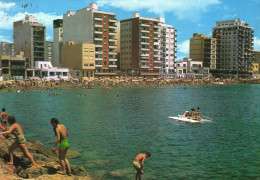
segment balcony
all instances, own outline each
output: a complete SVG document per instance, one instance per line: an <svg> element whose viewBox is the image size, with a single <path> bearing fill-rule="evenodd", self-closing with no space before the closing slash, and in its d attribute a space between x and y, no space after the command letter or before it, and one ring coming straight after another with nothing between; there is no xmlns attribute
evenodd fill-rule
<svg viewBox="0 0 260 180"><path fill-rule="evenodd" d="M118 34L115 32L109 32L109 35L112 35L116 36Z"/></svg>
<svg viewBox="0 0 260 180"><path fill-rule="evenodd" d="M117 20L115 18L111 18L111 20L109 17L109 22L112 22L117 23Z"/></svg>
<svg viewBox="0 0 260 180"><path fill-rule="evenodd" d="M110 68L117 68L117 65L109 65Z"/></svg>
<svg viewBox="0 0 260 180"><path fill-rule="evenodd" d="M149 42L140 41L142 42L139 42L143 45L149 45Z"/></svg>
<svg viewBox="0 0 260 180"><path fill-rule="evenodd" d="M117 53L115 52L109 52L109 55L117 55Z"/></svg>
<svg viewBox="0 0 260 180"><path fill-rule="evenodd" d="M102 38L94 38L95 41L102 41Z"/></svg>
<svg viewBox="0 0 260 180"><path fill-rule="evenodd" d="M149 54L147 53L148 54L144 53L140 55L143 57L149 57Z"/></svg>
<svg viewBox="0 0 260 180"><path fill-rule="evenodd" d="M102 44L96 44L95 47L102 48L103 47Z"/></svg>
<svg viewBox="0 0 260 180"><path fill-rule="evenodd" d="M140 25L145 27L149 27L149 24L143 23L140 24Z"/></svg>
<svg viewBox="0 0 260 180"><path fill-rule="evenodd" d="M102 65L96 64L95 63L95 67L101 67L102 69Z"/></svg>
<svg viewBox="0 0 260 180"><path fill-rule="evenodd" d="M149 48L141 48L141 51L149 51Z"/></svg>
<svg viewBox="0 0 260 180"><path fill-rule="evenodd" d="M109 29L116 29L118 27L115 25L109 25Z"/></svg>
<svg viewBox="0 0 260 180"><path fill-rule="evenodd" d="M94 20L97 21L102 21L102 17L94 17Z"/></svg>
<svg viewBox="0 0 260 180"><path fill-rule="evenodd" d="M149 66L147 65L141 65L141 68L149 68Z"/></svg>
<svg viewBox="0 0 260 180"><path fill-rule="evenodd" d="M100 61L104 60L100 57L95 58L96 61Z"/></svg>
<svg viewBox="0 0 260 180"><path fill-rule="evenodd" d="M149 30L142 29L141 32L144 33L149 33Z"/></svg>
<svg viewBox="0 0 260 180"><path fill-rule="evenodd" d="M94 34L102 34L102 31L100 30L94 30Z"/></svg>
<svg viewBox="0 0 260 180"><path fill-rule="evenodd" d="M116 58L109 58L109 61L114 62L118 61L117 60Z"/></svg>
<svg viewBox="0 0 260 180"><path fill-rule="evenodd" d="M141 39L149 39L149 36L143 36L142 34Z"/></svg>
<svg viewBox="0 0 260 180"><path fill-rule="evenodd" d="M116 49L118 47L115 45L109 45L109 48Z"/></svg>
<svg viewBox="0 0 260 180"><path fill-rule="evenodd" d="M154 45L160 45L160 43L158 42L154 42Z"/></svg>
<svg viewBox="0 0 260 180"><path fill-rule="evenodd" d="M102 24L94 24L94 27L98 28L102 28Z"/></svg>
<svg viewBox="0 0 260 180"><path fill-rule="evenodd" d="M118 39L113 39L109 38L109 41L114 42L118 41L116 40Z"/></svg>

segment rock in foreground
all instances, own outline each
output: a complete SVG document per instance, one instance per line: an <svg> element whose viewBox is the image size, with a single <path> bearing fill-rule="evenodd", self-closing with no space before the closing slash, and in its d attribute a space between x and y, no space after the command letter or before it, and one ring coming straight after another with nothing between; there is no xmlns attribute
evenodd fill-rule
<svg viewBox="0 0 260 180"><path fill-rule="evenodd" d="M5 163L9 162L9 154L8 149L10 145L14 142L13 138L9 135L8 139L0 139L0 180L19 179L24 179L24 178L28 179L47 180L76 180L74 179L83 180L90 180L97 179L89 174L82 166L74 167L76 166L71 166L72 172L70 175L63 175L57 174L57 171L62 170L59 162L58 156L45 146L42 143L38 142L33 143L28 141L26 145L27 145L29 151L34 158L37 164L37 168L30 168L31 164L29 160L22 153L18 147L14 152L14 165L8 165ZM77 157L81 155L74 151L68 151L68 157Z"/></svg>

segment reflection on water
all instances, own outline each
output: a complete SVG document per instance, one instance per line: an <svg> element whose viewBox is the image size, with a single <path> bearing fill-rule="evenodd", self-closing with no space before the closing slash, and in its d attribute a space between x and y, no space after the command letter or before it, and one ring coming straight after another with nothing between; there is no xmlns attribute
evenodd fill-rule
<svg viewBox="0 0 260 180"><path fill-rule="evenodd" d="M144 179L243 179L254 179L260 176L260 146L257 139L260 135L260 114L259 109L260 99L259 95L260 85L222 85L218 86L202 86L198 88L190 87L186 91L182 87L130 88L112 88L110 92L105 92L105 88L64 90L57 92L61 96L50 97L48 92L41 92L37 91L21 93L0 93L1 107L5 107L8 113L14 115L22 126L26 137L31 140L39 140L50 147L54 144L55 138L49 120L53 117L57 118L68 128L70 148L78 151L83 155L79 158L71 160L72 164L82 165L98 176L108 179L134 179L135 171L132 165L133 158L140 152L150 151L153 155L145 162L144 173ZM175 116L198 106L201 108L202 114L213 119L213 123L191 124L176 121L168 118L168 116ZM77 96L82 94L87 95L81 98Z"/></svg>

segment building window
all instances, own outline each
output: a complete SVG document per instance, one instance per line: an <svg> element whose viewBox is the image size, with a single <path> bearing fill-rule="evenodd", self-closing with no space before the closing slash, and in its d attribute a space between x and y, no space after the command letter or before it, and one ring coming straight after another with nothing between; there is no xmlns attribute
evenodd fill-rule
<svg viewBox="0 0 260 180"><path fill-rule="evenodd" d="M87 63L85 64L84 65L84 66L88 66L88 63Z"/></svg>

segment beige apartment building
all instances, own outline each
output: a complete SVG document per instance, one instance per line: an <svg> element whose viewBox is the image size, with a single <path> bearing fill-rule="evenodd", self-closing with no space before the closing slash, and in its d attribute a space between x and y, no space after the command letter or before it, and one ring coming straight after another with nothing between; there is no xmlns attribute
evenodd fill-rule
<svg viewBox="0 0 260 180"><path fill-rule="evenodd" d="M95 45L93 44L80 43L76 44L71 41L67 41L61 48L61 56L62 62L61 66L69 68L71 70L72 74L76 72L79 73L74 75L76 77L81 77L84 79L92 79L94 78L95 70Z"/></svg>
<svg viewBox="0 0 260 180"><path fill-rule="evenodd" d="M214 67L214 61L216 57L216 48L215 43L216 39L215 38L211 38L208 36L201 34L197 33L193 33L193 38L190 38L190 58L195 61L199 61L203 63L203 67ZM212 66L211 64L212 62Z"/></svg>
<svg viewBox="0 0 260 180"><path fill-rule="evenodd" d="M85 44L95 44L95 76L109 77L117 74L117 30L118 22L114 13L104 12L97 9L97 3L90 3L89 7L77 10L75 14L72 10L63 15L62 25L60 22L58 27L56 25L56 35L60 35L62 31L62 40L64 46L67 41L72 41L76 44L80 43ZM61 40L58 38L54 38L54 40ZM63 59L61 59L61 64L65 64L62 63ZM59 43L53 42L57 45ZM54 49L57 50L57 48Z"/></svg>
<svg viewBox="0 0 260 180"><path fill-rule="evenodd" d="M45 49L46 29L44 25L37 22L35 18L34 17L30 15L26 15L25 20L17 21L13 23L13 29L14 47L14 51L17 52L23 51L26 58L30 58L28 62L26 62L26 67L31 67L31 68L35 67L35 61L44 61L45 57Z"/></svg>

